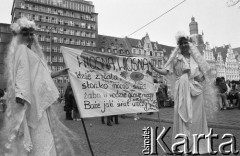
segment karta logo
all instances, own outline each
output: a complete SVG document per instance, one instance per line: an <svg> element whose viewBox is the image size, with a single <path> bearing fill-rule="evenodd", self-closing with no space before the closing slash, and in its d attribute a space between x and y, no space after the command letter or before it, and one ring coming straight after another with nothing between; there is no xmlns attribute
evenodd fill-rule
<svg viewBox="0 0 240 156"><path fill-rule="evenodd" d="M215 139L219 139L219 135L217 134L213 134L213 130L211 127L208 134L207 135L203 134L192 134L191 138L190 138L186 134L178 134L174 137L177 141L169 148L169 147L164 140L165 137L171 128L169 126L166 130L165 126L159 134L158 131L158 127L155 128L155 132L152 127L145 127L144 126L143 131L144 144L142 152L145 155L158 155L158 147L160 147L165 154L169 155L173 155L173 154L177 155L190 154L199 154L199 141L203 139L206 141L207 145L207 152L211 155L218 155L216 154L220 153L223 155L230 155L231 153L237 156L239 152L236 148L236 139L233 135L229 133L223 134L221 138L220 139L225 141L220 144L217 151L216 152L213 148L213 140ZM190 148L190 139L192 140L191 150ZM225 140L228 139L227 141Z"/></svg>

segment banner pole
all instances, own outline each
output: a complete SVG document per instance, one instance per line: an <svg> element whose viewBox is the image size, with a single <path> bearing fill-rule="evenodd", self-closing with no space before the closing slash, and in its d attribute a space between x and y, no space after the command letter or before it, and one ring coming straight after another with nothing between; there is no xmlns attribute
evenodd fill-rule
<svg viewBox="0 0 240 156"><path fill-rule="evenodd" d="M94 155L90 142L87 132L85 125L84 120L82 117L81 119L84 130L87 140L90 151L92 156L94 156Z"/></svg>

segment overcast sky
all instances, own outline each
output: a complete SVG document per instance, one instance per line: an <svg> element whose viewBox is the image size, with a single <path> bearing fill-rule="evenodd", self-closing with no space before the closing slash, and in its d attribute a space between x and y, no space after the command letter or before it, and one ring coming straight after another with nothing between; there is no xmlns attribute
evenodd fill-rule
<svg viewBox="0 0 240 156"><path fill-rule="evenodd" d="M151 41L158 41L158 43L172 46L176 46L175 35L178 31L183 31L189 34L189 25L192 15L198 23L199 34L204 33L204 42L208 41L211 46L221 46L225 44L231 44L233 48L240 47L240 9L238 6L228 7L225 3L229 0L187 0L176 8L166 14L144 28L130 36L129 35L152 20L158 17L184 0L91 0L95 6L95 12L98 13L98 28L99 34L118 37L123 37L127 36L131 38L140 39L147 33L149 34ZM0 23L10 23L11 19L10 11L11 11L13 0L0 0Z"/></svg>

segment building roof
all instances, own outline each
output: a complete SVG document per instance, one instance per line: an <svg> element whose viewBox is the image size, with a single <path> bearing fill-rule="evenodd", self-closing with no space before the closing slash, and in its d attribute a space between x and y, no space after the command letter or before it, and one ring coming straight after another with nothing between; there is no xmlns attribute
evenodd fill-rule
<svg viewBox="0 0 240 156"><path fill-rule="evenodd" d="M120 49L118 48L125 50L130 50L129 46L126 42L124 38L114 37L112 36L98 35L98 49L100 52L102 47L103 48L108 49L106 48Z"/></svg>
<svg viewBox="0 0 240 156"><path fill-rule="evenodd" d="M225 63L226 60L228 49L230 46L228 45L223 45L225 46L217 47L213 48L212 50L215 58L217 59L218 52L219 53L221 53L222 58Z"/></svg>
<svg viewBox="0 0 240 156"><path fill-rule="evenodd" d="M238 48L234 48L232 49L235 55L240 55L240 47L236 47Z"/></svg>
<svg viewBox="0 0 240 156"><path fill-rule="evenodd" d="M126 41L130 47L135 47L136 48L140 40L138 39L136 39L125 37Z"/></svg>

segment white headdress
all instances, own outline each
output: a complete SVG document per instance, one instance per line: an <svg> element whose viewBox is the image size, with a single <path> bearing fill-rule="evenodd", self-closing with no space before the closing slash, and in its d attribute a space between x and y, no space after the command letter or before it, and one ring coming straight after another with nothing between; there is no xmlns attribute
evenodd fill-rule
<svg viewBox="0 0 240 156"><path fill-rule="evenodd" d="M31 21L26 18L27 17L23 17L19 19L14 23L12 23L10 27L14 33L18 33L16 34L20 33L23 28L31 28L35 30L36 29L36 25L34 21Z"/></svg>
<svg viewBox="0 0 240 156"><path fill-rule="evenodd" d="M181 37L184 37L188 39L188 37L185 32L181 31L178 31L176 35L175 36L176 42L178 42Z"/></svg>

